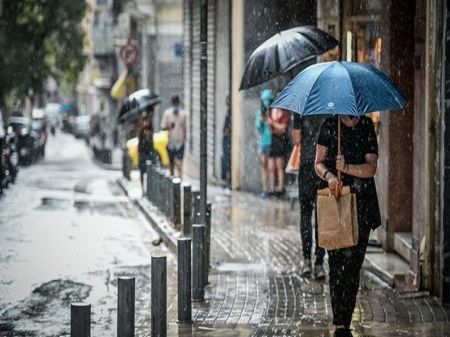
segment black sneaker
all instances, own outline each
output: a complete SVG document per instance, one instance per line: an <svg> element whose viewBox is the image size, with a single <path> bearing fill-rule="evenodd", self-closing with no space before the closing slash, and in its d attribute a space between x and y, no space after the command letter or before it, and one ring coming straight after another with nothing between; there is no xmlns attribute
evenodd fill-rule
<svg viewBox="0 0 450 337"><path fill-rule="evenodd" d="M278 191L274 192L275 196L275 197L280 198L284 198L284 197L286 194L286 190L281 190L283 191Z"/></svg>
<svg viewBox="0 0 450 337"><path fill-rule="evenodd" d="M301 276L306 277L310 277L311 275L312 269L311 260L309 259L305 259L303 263L303 265L301 271Z"/></svg>
<svg viewBox="0 0 450 337"><path fill-rule="evenodd" d="M317 280L325 280L326 276L326 273L322 264L315 264L314 269L314 279Z"/></svg>
<svg viewBox="0 0 450 337"><path fill-rule="evenodd" d="M265 192L267 191L263 192L260 194L260 198L265 199L269 198L270 196L270 192Z"/></svg>
<svg viewBox="0 0 450 337"><path fill-rule="evenodd" d="M337 328L334 333L334 337L353 337L353 335L351 331L351 329L347 328Z"/></svg>

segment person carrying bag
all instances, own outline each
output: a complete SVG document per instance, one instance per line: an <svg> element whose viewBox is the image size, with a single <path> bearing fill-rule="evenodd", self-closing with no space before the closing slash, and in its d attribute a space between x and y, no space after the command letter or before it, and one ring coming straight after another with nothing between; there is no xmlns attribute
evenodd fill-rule
<svg viewBox="0 0 450 337"><path fill-rule="evenodd" d="M347 337L352 336L350 325L358 291L360 270L363 263L367 247L370 231L380 226L381 221L375 183L373 178L376 172L378 157L378 145L373 123L369 118L343 115L339 117L335 115L326 119L320 130L316 151L315 169L316 173L322 180L321 188L318 192L318 224L319 244L327 249L329 257L329 277L333 322L336 326L335 337Z"/></svg>
<svg viewBox="0 0 450 337"><path fill-rule="evenodd" d="M349 186L342 186L342 172L337 170L337 185L334 191L327 187L317 191L317 203L318 213L317 217L318 225L318 241L319 246L325 249L330 250L340 249L355 246L358 242L358 231L357 210L356 197L355 193L351 193ZM341 119L338 117L337 157L341 157Z"/></svg>

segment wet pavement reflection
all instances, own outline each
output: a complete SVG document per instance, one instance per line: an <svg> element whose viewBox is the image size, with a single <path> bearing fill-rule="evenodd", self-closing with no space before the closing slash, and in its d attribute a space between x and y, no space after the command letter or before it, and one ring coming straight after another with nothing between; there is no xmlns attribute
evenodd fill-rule
<svg viewBox="0 0 450 337"><path fill-rule="evenodd" d="M194 325L180 325L176 324L176 258L164 245L152 246L159 238L142 215L114 181L121 176L119 172L106 171L93 164L85 143L62 134L50 139L45 160L21 171L18 182L0 198L0 325L0 336L69 336L70 302L85 301L92 304L92 336L110 336L116 334L116 315L117 277L124 275L136 277L136 336L150 336L150 256L161 252L168 255L168 336L324 336L333 336L328 284L299 276L302 254L298 225L299 219L298 210L291 210L287 202L260 199L251 194L238 192L228 196L221 188L211 187L209 198L213 202L211 270L205 303L193 303ZM401 298L365 271L352 325L355 336L450 336L449 311L441 307L437 299L429 296L414 298ZM141 197L138 186L134 197Z"/></svg>
<svg viewBox="0 0 450 337"><path fill-rule="evenodd" d="M88 149L83 142L74 140L71 135L60 135L49 139L46 158L35 165L21 170L17 184L8 190L0 199L0 317L0 336L60 336L69 334L70 302L85 301L92 304L92 336L115 336L117 276L125 275L136 277L136 327L138 337L149 334L150 302L150 257L152 253L167 252L164 246L154 247L150 243L158 237L148 225L143 217L123 194L115 182L120 173L102 170L92 162ZM174 258L169 258L168 271L174 273ZM174 295L169 292L169 305ZM176 280L170 277L170 286Z"/></svg>

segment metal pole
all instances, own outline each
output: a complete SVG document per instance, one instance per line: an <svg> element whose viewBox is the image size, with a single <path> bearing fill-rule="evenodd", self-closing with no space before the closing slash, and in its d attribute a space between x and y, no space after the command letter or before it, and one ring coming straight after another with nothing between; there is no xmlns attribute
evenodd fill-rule
<svg viewBox="0 0 450 337"><path fill-rule="evenodd" d="M125 147L123 150L122 159L123 171L123 175L125 179L130 180L131 178L130 172L131 170L131 162L129 157L127 148Z"/></svg>
<svg viewBox="0 0 450 337"><path fill-rule="evenodd" d="M192 194L192 223L196 224L201 223L200 208L201 202L201 198L200 191L193 191Z"/></svg>
<svg viewBox="0 0 450 337"><path fill-rule="evenodd" d="M118 298L117 321L117 337L135 337L135 279L131 277L118 277Z"/></svg>
<svg viewBox="0 0 450 337"><path fill-rule="evenodd" d="M201 198L200 209L200 223L206 223L207 184L207 50L208 20L208 0L201 0L200 35L200 192Z"/></svg>
<svg viewBox="0 0 450 337"><path fill-rule="evenodd" d="M146 163L146 193L147 199L150 199L151 185L151 169L152 169L151 165L151 161L147 160Z"/></svg>
<svg viewBox="0 0 450 337"><path fill-rule="evenodd" d="M91 305L83 303L71 303L71 330L70 337L90 337L91 323L90 319L91 317Z"/></svg>
<svg viewBox="0 0 450 337"><path fill-rule="evenodd" d="M195 301L204 301L204 287L205 283L204 278L204 264L205 260L204 256L205 252L205 225L194 224L192 227L193 235L193 275L192 280L193 284L192 289L192 299Z"/></svg>
<svg viewBox="0 0 450 337"><path fill-rule="evenodd" d="M183 187L183 235L188 236L190 236L192 231L192 200L191 185L188 184L184 184Z"/></svg>
<svg viewBox="0 0 450 337"><path fill-rule="evenodd" d="M175 229L176 228L180 227L181 223L181 179L175 177L172 181L172 201L173 199L172 206L172 218Z"/></svg>
<svg viewBox="0 0 450 337"><path fill-rule="evenodd" d="M209 201L207 204L207 219L205 229L205 257L204 274L204 278L205 284L206 286L209 282L209 278L210 258L210 254L211 232L211 213L212 205Z"/></svg>
<svg viewBox="0 0 450 337"><path fill-rule="evenodd" d="M192 306L191 297L192 293L191 288L191 238L180 238L177 240L178 244L178 253L177 251L178 259L178 323L188 323L192 322Z"/></svg>
<svg viewBox="0 0 450 337"><path fill-rule="evenodd" d="M151 337L167 337L167 279L166 256L160 255L162 256L152 256L151 259Z"/></svg>

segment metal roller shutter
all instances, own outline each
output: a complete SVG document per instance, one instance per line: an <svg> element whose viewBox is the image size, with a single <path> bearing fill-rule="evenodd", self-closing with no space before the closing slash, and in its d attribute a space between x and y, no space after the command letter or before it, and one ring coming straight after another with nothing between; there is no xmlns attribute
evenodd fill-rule
<svg viewBox="0 0 450 337"><path fill-rule="evenodd" d="M216 148L215 133L216 122L215 103L215 84L216 62L216 1L210 0L208 3L208 64L207 107L208 118L207 137L208 173L210 175L215 175L215 152Z"/></svg>
<svg viewBox="0 0 450 337"><path fill-rule="evenodd" d="M183 101L184 107L190 114L192 110L191 88L192 66L192 58L191 41L192 35L191 14L191 0L184 0L183 5L183 43L184 47L183 64ZM189 126L187 131L188 135L187 136L190 144L191 135L191 128L189 122Z"/></svg>
<svg viewBox="0 0 450 337"><path fill-rule="evenodd" d="M200 64L200 0L193 0L191 3L191 14L190 19L192 20L190 41L191 61L190 75L186 70L184 76L190 76L190 81L185 79L185 94L189 93L186 87L190 87L190 120L191 124L190 147L192 158L198 163L200 159ZM216 45L216 2L210 0L208 3L208 67L207 106L208 121L207 134L208 134L207 141L208 171L209 175L214 174L215 170L215 108L215 80L216 58L215 53Z"/></svg>

